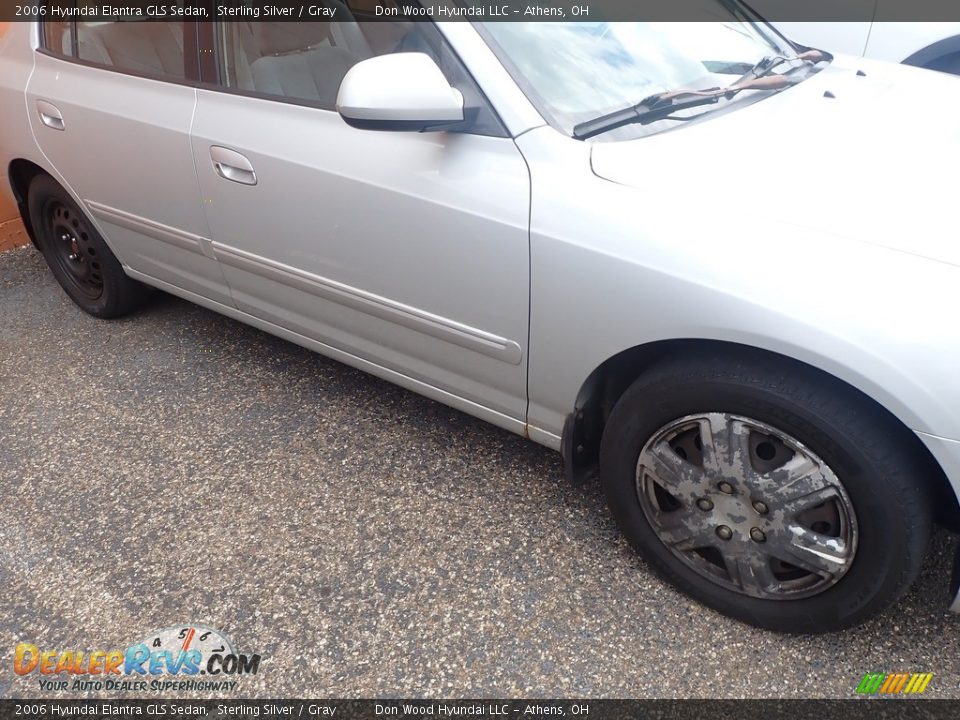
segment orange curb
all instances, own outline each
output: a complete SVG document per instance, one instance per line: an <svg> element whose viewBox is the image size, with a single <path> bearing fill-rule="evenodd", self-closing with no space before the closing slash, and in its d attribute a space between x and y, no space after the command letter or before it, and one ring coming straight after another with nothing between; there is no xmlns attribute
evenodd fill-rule
<svg viewBox="0 0 960 720"><path fill-rule="evenodd" d="M0 222L0 252L12 249L29 244L29 238L19 218Z"/></svg>

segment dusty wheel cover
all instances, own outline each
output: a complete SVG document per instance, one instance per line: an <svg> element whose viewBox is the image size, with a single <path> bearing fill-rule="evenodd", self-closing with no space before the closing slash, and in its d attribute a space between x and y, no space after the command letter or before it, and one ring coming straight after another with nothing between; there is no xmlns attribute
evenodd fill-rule
<svg viewBox="0 0 960 720"><path fill-rule="evenodd" d="M853 504L839 478L823 460L792 436L757 420L726 413L705 413L678 418L654 433L641 450L636 467L636 495L655 534L671 553L700 575L725 588L753 597L776 600L791 600L818 595L834 585L852 568L859 536Z"/></svg>

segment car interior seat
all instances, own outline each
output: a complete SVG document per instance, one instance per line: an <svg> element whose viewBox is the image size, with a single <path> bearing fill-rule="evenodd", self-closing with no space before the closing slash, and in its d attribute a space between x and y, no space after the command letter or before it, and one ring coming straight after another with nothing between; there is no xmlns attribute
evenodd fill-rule
<svg viewBox="0 0 960 720"><path fill-rule="evenodd" d="M326 107L333 107L342 79L353 65L373 54L368 42L351 12L341 0L324 0L323 4L336 9L337 22L313 22L243 23L238 36L249 68L250 83L254 91L315 101Z"/></svg>
<svg viewBox="0 0 960 720"><path fill-rule="evenodd" d="M262 23L250 23L250 36L256 48L256 59L249 65L253 88L257 92L315 101L327 105L334 103L341 81L349 69L361 59L348 50L334 45L330 42L329 27L313 23L300 25L294 23L273 25Z"/></svg>

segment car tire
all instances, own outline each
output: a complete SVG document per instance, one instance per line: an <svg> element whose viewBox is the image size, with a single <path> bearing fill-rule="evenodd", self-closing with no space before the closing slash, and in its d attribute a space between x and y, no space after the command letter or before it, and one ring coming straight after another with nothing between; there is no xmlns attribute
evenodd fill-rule
<svg viewBox="0 0 960 720"><path fill-rule="evenodd" d="M898 422L858 392L800 363L763 356L718 355L705 361L677 360L660 363L631 384L612 410L601 441L600 476L610 510L627 539L659 575L693 597L720 612L760 628L787 633L824 633L858 625L894 602L916 578L931 530L931 499L924 485L924 467Z"/></svg>
<svg viewBox="0 0 960 720"><path fill-rule="evenodd" d="M49 176L40 175L31 182L28 194L28 208L37 243L52 273L69 297L84 311L99 318L116 318L127 314L141 307L150 295L148 287L128 277L122 267L92 223L64 189Z"/></svg>

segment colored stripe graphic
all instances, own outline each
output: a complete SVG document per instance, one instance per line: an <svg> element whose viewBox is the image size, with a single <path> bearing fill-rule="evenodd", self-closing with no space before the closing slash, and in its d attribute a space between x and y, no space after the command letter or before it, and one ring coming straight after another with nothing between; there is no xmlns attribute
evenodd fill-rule
<svg viewBox="0 0 960 720"><path fill-rule="evenodd" d="M188 633L182 646L181 651L184 652L188 650L196 631L196 628L190 628Z"/></svg>
<svg viewBox="0 0 960 720"><path fill-rule="evenodd" d="M856 692L862 694L874 694L878 692L886 676L884 673L867 673L864 677L859 686L857 687Z"/></svg>
<svg viewBox="0 0 960 720"><path fill-rule="evenodd" d="M933 673L866 673L856 689L857 694L923 694L933 677Z"/></svg>

